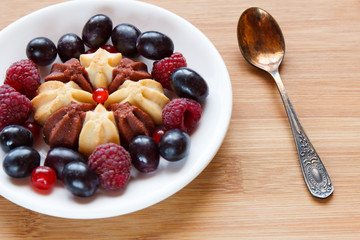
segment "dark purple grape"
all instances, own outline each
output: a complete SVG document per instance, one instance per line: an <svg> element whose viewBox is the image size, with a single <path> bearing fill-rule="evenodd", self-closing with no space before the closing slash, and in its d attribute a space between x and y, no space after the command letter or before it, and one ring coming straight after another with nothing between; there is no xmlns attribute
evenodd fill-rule
<svg viewBox="0 0 360 240"><path fill-rule="evenodd" d="M148 173L154 171L158 168L160 158L158 146L155 140L151 137L143 135L138 135L140 136L135 137L129 145L129 152L131 156L133 166L139 171L144 173Z"/></svg>
<svg viewBox="0 0 360 240"><path fill-rule="evenodd" d="M63 173L63 181L66 189L68 189L73 195L81 197L89 197L93 195L99 187L100 183L99 178L94 170L89 167L86 163L80 162L72 162L67 164L64 168Z"/></svg>
<svg viewBox="0 0 360 240"><path fill-rule="evenodd" d="M143 33L138 37L136 45L137 49L140 54L146 58L154 60L158 60L171 56L174 50L174 45L171 39L167 36L159 32L153 31L149 31Z"/></svg>
<svg viewBox="0 0 360 240"><path fill-rule="evenodd" d="M10 176L16 178L21 178L30 176L33 170L40 165L40 154L34 149L30 147L25 146L21 146L14 149L7 153L4 159L3 164L4 171Z"/></svg>
<svg viewBox="0 0 360 240"><path fill-rule="evenodd" d="M172 74L170 78L170 84L175 93L180 97L189 98L195 100L200 103L201 103L205 100L209 93L207 84L203 78L196 72L188 68L184 67L175 70Z"/></svg>
<svg viewBox="0 0 360 240"><path fill-rule="evenodd" d="M51 167L56 173L58 179L63 179L63 170L66 164L70 163L71 162L82 162L86 163L88 161L87 160L83 155L78 152L71 149L66 148L62 147L57 147L50 150L49 151L45 159L44 165L47 166Z"/></svg>
<svg viewBox="0 0 360 240"><path fill-rule="evenodd" d="M107 16L102 14L98 14L90 18L84 26L82 33L82 39L85 45L89 47L89 48L96 49L106 44L106 43L110 37L112 32L112 23L111 19Z"/></svg>
<svg viewBox="0 0 360 240"><path fill-rule="evenodd" d="M132 25L123 23L125 24L120 24L115 27L112 32L111 37L112 42L117 51L121 53L127 57L133 58L139 56L139 54L136 47L136 43L137 39L141 33L139 29Z"/></svg>
<svg viewBox="0 0 360 240"><path fill-rule="evenodd" d="M59 39L57 46L57 50L60 58L63 62L65 62L70 59L73 58L79 59L80 55L84 53L85 52L85 48L83 42L80 37L73 33L69 33L64 35Z"/></svg>
<svg viewBox="0 0 360 240"><path fill-rule="evenodd" d="M34 61L37 65L42 66L48 65L52 63L56 58L57 54L57 50L55 44L49 39L45 37L39 37L32 39L28 44L26 50L26 54L28 58Z"/></svg>
<svg viewBox="0 0 360 240"><path fill-rule="evenodd" d="M32 147L34 142L34 138L32 132L26 128L22 126L14 125L11 125L7 126L1 131L0 136L0 145L2 149L4 152L8 152L13 149L20 146L25 146Z"/></svg>
<svg viewBox="0 0 360 240"><path fill-rule="evenodd" d="M160 155L165 159L169 161L176 161L180 160L184 158L188 155L190 148L190 138L188 134L182 130L178 129L171 129L173 130L168 130L161 138L159 142L159 147Z"/></svg>

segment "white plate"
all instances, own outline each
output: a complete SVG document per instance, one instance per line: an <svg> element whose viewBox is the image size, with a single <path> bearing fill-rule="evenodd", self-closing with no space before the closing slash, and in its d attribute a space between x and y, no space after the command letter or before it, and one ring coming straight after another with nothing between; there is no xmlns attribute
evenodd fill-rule
<svg viewBox="0 0 360 240"><path fill-rule="evenodd" d="M225 65L219 53L210 41L194 26L182 18L166 10L146 3L128 0L124 1L107 0L83 1L68 1L42 9L26 16L11 24L0 32L0 76L4 79L6 70L11 63L26 58L25 49L28 42L35 37L44 36L49 38L56 44L58 40L63 34L71 32L81 35L82 29L87 20L92 16L101 13L111 17L114 26L121 23L129 23L138 27L141 31L156 30L169 36L174 41L175 51L181 52L186 57L189 67L195 70L206 80L209 87L209 95L204 106L203 114L199 126L191 136L191 148L189 156L182 161L172 163L161 159L159 168L154 174L140 174L133 170L131 180L125 190L111 193L100 191L90 198L84 199L75 197L63 187L62 183L58 183L50 194L42 194L35 191L31 186L29 178L18 180L11 179L0 168L0 194L9 200L25 208L48 215L66 218L86 219L112 217L136 211L148 207L165 199L183 188L202 172L212 159L220 147L226 133L230 120L232 108L232 92L230 79ZM40 150L43 160L48 149L47 145L41 144L35 147ZM152 62L145 60L151 70ZM4 153L0 151L1 159L4 157ZM49 69L41 69L45 72Z"/></svg>

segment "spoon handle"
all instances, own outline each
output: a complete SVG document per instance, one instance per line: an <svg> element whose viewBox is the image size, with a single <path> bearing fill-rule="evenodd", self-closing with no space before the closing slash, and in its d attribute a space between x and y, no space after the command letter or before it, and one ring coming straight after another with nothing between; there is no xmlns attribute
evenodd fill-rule
<svg viewBox="0 0 360 240"><path fill-rule="evenodd" d="M321 198L326 198L330 196L334 190L331 180L320 158L315 149L311 143L300 123L294 110L289 98L286 90L281 80L280 75L277 68L275 71L270 72L276 83L281 96L288 116L295 141L296 146L300 162L301 167L305 182L309 190L314 197Z"/></svg>

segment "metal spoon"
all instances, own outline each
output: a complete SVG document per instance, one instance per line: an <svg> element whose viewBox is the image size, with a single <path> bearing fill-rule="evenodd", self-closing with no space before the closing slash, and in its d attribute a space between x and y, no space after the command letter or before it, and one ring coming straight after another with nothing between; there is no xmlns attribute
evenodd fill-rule
<svg viewBox="0 0 360 240"><path fill-rule="evenodd" d="M274 78L283 101L291 126L305 182L312 195L318 198L326 198L331 195L334 189L330 178L321 160L310 141L306 135L299 121L288 96L285 88L281 80L278 69L283 59L285 52L285 42L279 25L271 15L263 9L252 7L243 12L239 19L237 30L238 43L242 54L247 61L254 66L259 68L269 73Z"/></svg>

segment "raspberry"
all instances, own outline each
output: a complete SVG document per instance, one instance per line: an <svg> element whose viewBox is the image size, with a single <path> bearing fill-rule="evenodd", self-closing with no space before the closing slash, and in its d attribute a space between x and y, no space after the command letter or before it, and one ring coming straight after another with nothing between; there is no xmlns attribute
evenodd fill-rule
<svg viewBox="0 0 360 240"><path fill-rule="evenodd" d="M34 98L36 95L36 91L40 84L40 79L41 79L38 67L33 61L28 59L26 59L15 62L7 69L6 76L4 83L9 85L16 89L19 92L25 95L30 99Z"/></svg>
<svg viewBox="0 0 360 240"><path fill-rule="evenodd" d="M113 190L121 189L127 184L130 179L131 162L131 158L129 153L121 146L114 143L106 143L98 146L94 151L89 157L89 166L96 172L99 177L101 186L106 189Z"/></svg>
<svg viewBox="0 0 360 240"><path fill-rule="evenodd" d="M18 92L12 87L6 84L5 84L0 87L0 130L2 130L5 126L10 125L20 125L24 123L28 118L30 114L32 109L30 100L25 96Z"/></svg>
<svg viewBox="0 0 360 240"><path fill-rule="evenodd" d="M171 90L171 88L169 80L172 73L177 69L181 67L186 67L187 65L186 60L181 53L175 52L170 56L158 61L153 62L152 76L155 80L161 83L164 88Z"/></svg>
<svg viewBox="0 0 360 240"><path fill-rule="evenodd" d="M170 101L164 108L162 112L162 118L163 124L166 129L173 129L178 128L188 133L189 133L195 128L201 117L202 111L200 104L194 100L186 98L178 98Z"/></svg>

